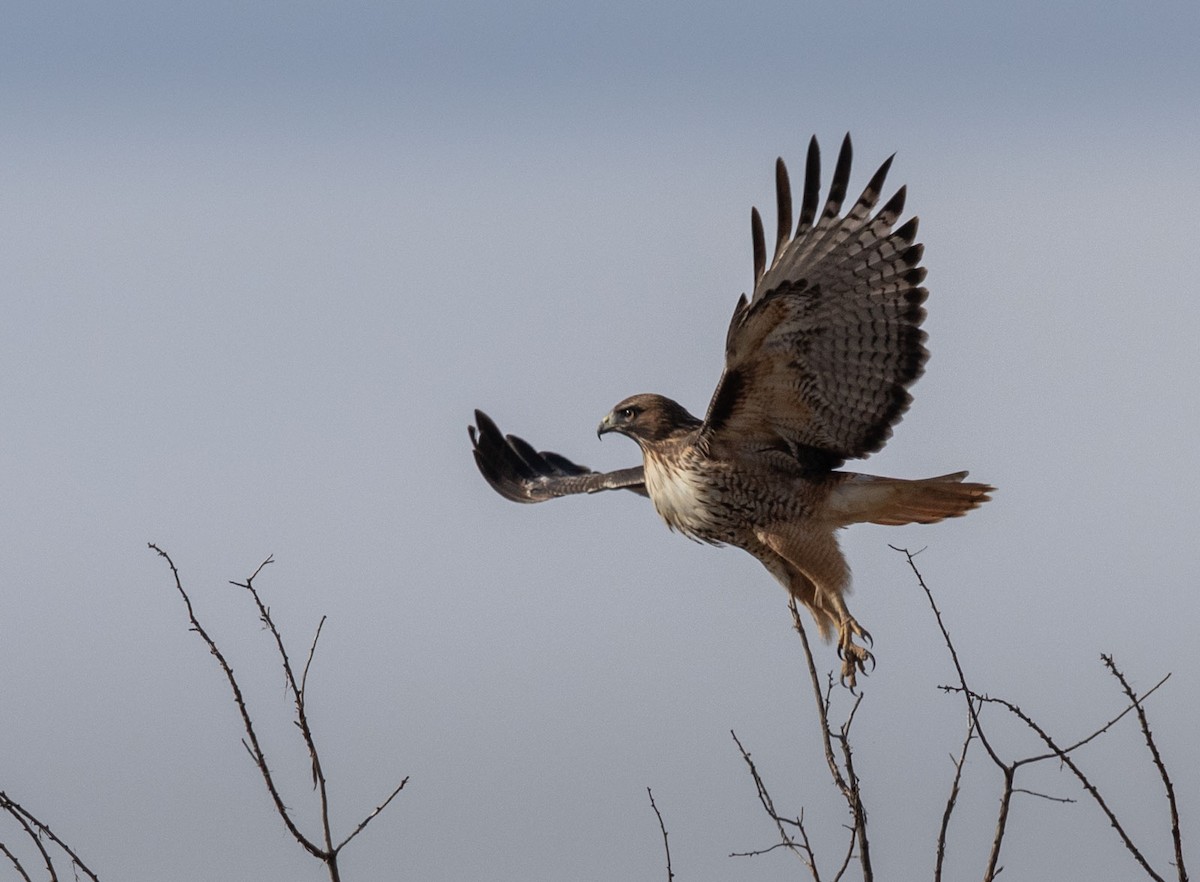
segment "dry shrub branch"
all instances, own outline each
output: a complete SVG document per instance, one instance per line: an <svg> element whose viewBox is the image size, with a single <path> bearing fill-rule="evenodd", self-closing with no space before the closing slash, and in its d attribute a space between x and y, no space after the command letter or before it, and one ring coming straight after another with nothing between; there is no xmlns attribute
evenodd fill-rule
<svg viewBox="0 0 1200 882"><path fill-rule="evenodd" d="M304 850L324 864L332 882L340 882L339 855L392 801L410 780L405 778L347 834L338 839L333 833L330 820L330 802L319 752L308 717L306 695L307 678L325 619L321 620L309 649L301 676L297 678L290 656L280 632L254 583L264 568L274 561L270 556L243 582L230 582L251 595L260 621L271 637L284 674L286 686L292 698L294 721L310 757L312 785L317 795L321 828L319 836L312 836L300 829L282 798L276 779L259 738L242 689L224 653L197 617L192 600L183 584L178 569L168 554L152 542L149 547L166 560L172 574L175 588L185 605L191 630L199 636L216 660L230 687L233 699L241 717L245 734L242 743L258 770L277 812L289 833Z"/></svg>
<svg viewBox="0 0 1200 882"><path fill-rule="evenodd" d="M962 772L972 747L979 744L1001 779L993 834L981 878L993 882L1004 870L1000 860L1016 793L1064 803L1075 802L1018 786L1022 771L1049 760L1058 763L1076 778L1085 793L1099 808L1145 878L1163 882L1169 876L1187 882L1179 814L1173 785L1145 711L1145 701L1165 683L1170 674L1139 695L1108 654L1101 657L1103 664L1120 685L1126 704L1121 711L1085 736L1069 743L1057 739L1013 702L977 691L970 685L964 666L933 594L916 565L915 553L896 547L906 560L929 604L957 676L957 683L938 687L946 693L963 696L965 735L954 761L954 772L935 839L934 880L942 882L950 825L963 787ZM856 862L863 882L874 880L867 816L862 793L862 784L854 767L851 728L863 696L857 695L846 719L838 726L829 718L834 679L831 673L823 680L818 676L811 648L794 601L789 606L806 661L817 713L818 726L832 783L847 804L849 844L827 875L823 873L816 857L816 847L805 828L803 808L799 813L780 812L749 752L734 734L734 740L749 770L761 806L774 825L778 840L770 846L732 855L740 857L762 855L782 848L799 858L814 882L842 880ZM1101 792L1075 756L1079 749L1112 729L1122 718L1134 713L1165 794L1166 812L1173 848L1169 864L1174 873L1165 874L1155 869L1153 856L1136 843L1113 806L1114 800ZM1008 758L1005 749L988 732L985 709L996 708L1015 718L1034 733L1045 749L1037 754Z"/></svg>

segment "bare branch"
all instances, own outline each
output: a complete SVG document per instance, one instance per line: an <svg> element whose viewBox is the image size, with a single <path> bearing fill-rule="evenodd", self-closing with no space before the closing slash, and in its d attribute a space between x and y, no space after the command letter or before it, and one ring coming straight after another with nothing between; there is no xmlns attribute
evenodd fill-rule
<svg viewBox="0 0 1200 882"><path fill-rule="evenodd" d="M775 844L762 849L758 849L744 852L731 852L728 857L754 857L764 855L780 848L793 848L788 842L779 842Z"/></svg>
<svg viewBox="0 0 1200 882"><path fill-rule="evenodd" d="M873 882L873 870L870 857L870 845L867 833L867 813L861 797L860 783L854 768L849 735L854 717L864 697L860 692L837 736L833 734L829 720L829 713L833 680L830 674L825 691L822 692L811 648L795 598L791 597L789 603L793 626L800 638L820 718L820 730L828 768L834 783L845 798L853 820L851 831L851 849L836 878L840 880L852 855L853 843L857 840L864 882ZM842 754L842 768L838 763L833 747L833 740L837 740Z"/></svg>
<svg viewBox="0 0 1200 882"><path fill-rule="evenodd" d="M200 636L218 662L231 688L235 703L241 716L247 739L244 743L259 770L277 811L289 832L303 848L315 857L324 861L324 851L298 829L280 795L260 744L240 686L227 659L197 618L189 595L183 586L178 569L169 555L155 544L150 542L149 547L166 560L174 578L175 586L185 605L192 630ZM273 560L269 556L255 571L255 576Z"/></svg>
<svg viewBox="0 0 1200 882"><path fill-rule="evenodd" d="M1180 882L1185 882L1188 878L1183 858L1180 824L1174 786L1159 752L1142 705L1145 696L1138 698L1121 671L1117 668L1111 655L1101 655L1102 661L1121 685L1133 708L1135 708L1143 735L1166 791L1171 821L1171 830L1175 856L1175 864ZM1168 678L1164 677L1154 690Z"/></svg>
<svg viewBox="0 0 1200 882"><path fill-rule="evenodd" d="M988 738L981 722L981 703L974 700L956 649L931 590L914 562L917 553L895 546L888 546L905 555L908 564L927 599L955 668L966 703L969 722L968 741L973 730L991 760L1002 772L1004 784L999 807L995 833L984 876L985 882L990 882L1004 869L999 864L1000 853L1006 831L1017 764L1003 761ZM939 870L941 866L941 855L939 854Z"/></svg>
<svg viewBox="0 0 1200 882"><path fill-rule="evenodd" d="M843 755L843 762L849 789L845 794L853 817L853 829L856 833L859 846L859 856L862 869L864 882L873 882L873 870L870 858L870 846L867 834L867 813L861 798L860 781L853 765L853 753L848 736L855 712L862 700L862 695L859 695L846 721L841 728L838 739Z"/></svg>
<svg viewBox="0 0 1200 882"><path fill-rule="evenodd" d="M269 556L244 583L230 582L236 586L244 588L251 596L259 612L260 619L273 638L285 676L287 687L291 691L296 715L296 722L309 754L313 785L318 794L324 848L318 854L329 866L332 879L337 882L339 875L336 859L337 853L333 843L326 781L311 728L307 719L305 696L297 679L280 632L270 613L253 583L254 578L274 559ZM309 653L315 652L315 637Z"/></svg>
<svg viewBox="0 0 1200 882"><path fill-rule="evenodd" d="M761 854L780 846L788 848L805 862L813 876L815 882L820 882L820 877L810 852L806 855L803 848L786 830L784 825L788 824L800 828L802 823L800 819L794 820L782 817L776 810L772 799L750 755L738 738L735 731L731 730L731 735L749 769L756 787L759 800L769 817L775 822L780 838L778 845L764 851L754 851L743 853L735 853L730 856L750 856Z"/></svg>
<svg viewBox="0 0 1200 882"><path fill-rule="evenodd" d="M384 801L375 807L356 827L351 833L336 846L335 851L338 852L364 830L369 823L384 810L405 787L409 780L407 775Z"/></svg>
<svg viewBox="0 0 1200 882"><path fill-rule="evenodd" d="M1168 674L1139 698L1130 700L1137 702L1129 704L1119 713L1102 726L1077 742L1063 748L1064 752L1071 753L1109 731L1113 726L1136 708L1147 698L1158 690L1172 676ZM1031 763L1057 757L1056 753L1048 753L1042 755L1026 758L1019 762L1023 763Z"/></svg>
<svg viewBox="0 0 1200 882"><path fill-rule="evenodd" d="M1044 800L1066 804L1073 804L1077 802L1076 799L1065 797L1057 797L1047 794L1023 788L1014 788L1013 792L1033 796Z"/></svg>
<svg viewBox="0 0 1200 882"><path fill-rule="evenodd" d="M55 871L53 860L37 832L31 825L25 814L17 804L9 799L6 795L0 792L0 807L4 808L18 823L35 846L43 859L49 878L50 882L57 882L57 875Z"/></svg>
<svg viewBox="0 0 1200 882"><path fill-rule="evenodd" d="M914 574L930 605L956 670L964 694L968 694L969 690L964 671L953 643L931 591L925 582L913 559L919 552L914 553L905 548L889 545L892 549L905 555L908 565ZM993 748L980 724L977 707L967 696L967 709L981 744L996 765L1002 769L1007 767Z"/></svg>
<svg viewBox="0 0 1200 882"><path fill-rule="evenodd" d="M651 788L647 786L647 791L651 806L657 818L661 833L666 857L667 878L668 882L672 882L674 875L672 868L670 851L668 839L668 835L663 818L655 802Z"/></svg>
<svg viewBox="0 0 1200 882"><path fill-rule="evenodd" d="M1046 745L1075 776L1105 814L1127 848L1148 875L1157 882L1163 882L1162 877L1154 871L1140 851L1133 842L1099 791L1091 782L1066 751L1056 744L1055 740L1016 705L1003 699L984 696L976 696L982 702L995 703L1004 707L1037 734Z"/></svg>
<svg viewBox="0 0 1200 882"><path fill-rule="evenodd" d="M306 692L306 686L308 674L315 654L316 646L327 617L323 615L319 623L309 650L308 656L305 664L301 679L300 688L300 693L302 700Z"/></svg>
<svg viewBox="0 0 1200 882"><path fill-rule="evenodd" d="M1011 799L1014 791L1015 765L1003 765L1003 778L1004 782L997 819L995 833L984 876L984 882L992 882L1003 869L999 864L1001 849L1006 830L1007 821L1011 804Z"/></svg>
<svg viewBox="0 0 1200 882"><path fill-rule="evenodd" d="M79 870L94 882L99 882L96 874L88 867L71 847L52 831L50 827L2 791L0 791L0 808L14 818L33 842L44 860L51 882L58 879L49 850L42 843L42 837L46 838L69 857L77 879ZM0 845L23 877L29 878L19 861L6 847Z"/></svg>
<svg viewBox="0 0 1200 882"><path fill-rule="evenodd" d="M839 790L846 794L848 786L842 775L837 763L832 744L832 740L828 718L832 685L832 675L829 679L829 685L823 694L811 648L795 598L789 598L788 607L792 617L793 627L801 641L819 715L820 732L828 767Z"/></svg>
<svg viewBox="0 0 1200 882"><path fill-rule="evenodd" d="M936 856L934 882L941 882L945 855L947 834L950 821L957 802L962 775L970 745L975 731L975 719L973 715L968 715L968 727L959 756L953 760L955 771L940 826L936 844Z"/></svg>
<svg viewBox="0 0 1200 882"><path fill-rule="evenodd" d="M288 651L270 611L253 582L274 559L269 555L244 582L230 582L249 593L257 609L260 621L271 636L284 673L286 686L291 693L295 714L294 724L300 732L310 757L312 783L318 794L324 845L318 845L298 829L281 797L257 736L241 689L226 658L196 617L190 597L183 587L179 573L170 557L155 544L149 546L166 560L173 574L177 591L184 600L192 630L199 634L219 664L229 683L247 735L241 742L262 775L278 813L293 836L308 852L324 863L332 882L340 882L339 852L356 837L389 805L408 783L408 776L336 846L333 841L327 785L312 730L307 717L306 689L308 676L326 617L322 617L312 640L301 676L297 679Z"/></svg>
<svg viewBox="0 0 1200 882"><path fill-rule="evenodd" d="M16 856L4 843L0 843L0 853L3 853L10 861L13 864L14 868L26 882L32 882L31 878L25 870L21 862Z"/></svg>

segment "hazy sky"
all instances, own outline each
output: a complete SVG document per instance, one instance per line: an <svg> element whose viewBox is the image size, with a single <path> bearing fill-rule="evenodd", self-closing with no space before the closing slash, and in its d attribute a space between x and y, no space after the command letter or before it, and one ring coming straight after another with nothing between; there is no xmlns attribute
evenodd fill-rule
<svg viewBox="0 0 1200 882"><path fill-rule="evenodd" d="M475 406L508 430L600 469L634 464L634 445L593 435L599 418L628 393L657 390L701 412L720 372L725 323L751 276L749 205L772 209L774 157L800 168L812 133L832 156L844 131L855 136L855 192L890 153L927 247L931 363L892 442L861 469L911 478L966 468L1001 491L971 517L933 527L856 527L843 537L857 580L852 609L877 642L855 739L881 878L926 878L962 723L960 703L935 689L953 676L925 601L893 544L915 548L977 688L1013 699L1066 741L1087 733L1121 706L1097 656L1110 651L1139 687L1175 673L1149 707L1183 805L1193 863L1200 862L1199 685L1195 439L1200 308L1195 273L1200 6L1180 3L381 3L25 3L5 10L0 37L0 241L5 320L0 325L0 786L52 823L106 880L319 880L324 874L286 835L244 750L226 684L187 622L152 540L171 552L203 616L241 674L289 804L312 826L312 796L278 671L244 594L229 585L275 554L259 583L297 655L329 614L308 689L340 827L346 831L406 774L409 788L343 856L346 879L627 880L665 877L659 833L644 790L651 786L668 827L679 882L796 878L803 868L785 854L729 859L775 840L728 730L749 747L784 811L805 811L827 861L840 849L844 808L830 788L783 591L750 556L673 537L644 500L625 493L519 508L494 495L474 471L465 430ZM1128 880L1136 868L1095 806L1022 798L1013 807L1004 878ZM1079 757L1166 872L1166 812L1139 734L1126 724ZM977 878L990 842L999 781L981 754L972 761L950 852L950 877ZM1048 769L1029 786L1080 799L1075 782ZM1014 757L1036 749L1025 732L995 723Z"/></svg>

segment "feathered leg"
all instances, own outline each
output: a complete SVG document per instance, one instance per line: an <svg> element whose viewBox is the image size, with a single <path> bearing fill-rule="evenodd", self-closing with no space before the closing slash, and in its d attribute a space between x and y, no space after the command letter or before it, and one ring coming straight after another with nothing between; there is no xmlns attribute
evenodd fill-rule
<svg viewBox="0 0 1200 882"><path fill-rule="evenodd" d="M841 681L853 691L858 672L866 673L867 662L874 664L873 654L861 644L855 642L855 638L871 644L870 633L860 625L850 612L843 597L850 584L849 568L832 532L827 534L807 532L801 534L765 533L758 534L759 540L773 553L769 555L756 555L797 600L811 612L823 639L829 640L835 627L838 634L838 654L842 661Z"/></svg>

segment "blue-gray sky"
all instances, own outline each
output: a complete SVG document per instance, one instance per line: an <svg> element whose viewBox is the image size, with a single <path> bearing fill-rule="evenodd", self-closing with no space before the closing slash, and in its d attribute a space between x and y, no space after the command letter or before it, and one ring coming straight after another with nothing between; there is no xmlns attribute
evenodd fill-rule
<svg viewBox="0 0 1200 882"><path fill-rule="evenodd" d="M626 494L518 508L493 495L474 471L464 429L475 406L536 443L600 468L633 464L634 446L593 437L598 418L627 393L657 390L701 411L719 374L725 321L750 279L749 205L771 208L774 157L799 165L811 133L831 152L846 130L856 139L856 187L891 152L927 249L931 363L892 442L862 470L911 477L963 468L1002 488L991 505L963 520L927 528L855 528L843 537L856 576L855 613L874 634L879 662L855 727L879 865L893 878L924 878L961 728L960 706L934 688L952 675L924 600L891 543L916 548L978 689L1012 698L1068 740L1104 720L1120 702L1097 657L1111 651L1140 686L1175 672L1151 708L1194 838L1200 809L1196 571L1197 293L1195 279L1200 12L1194 3L832 4L361 3L41 3L6 11L0 43L0 251L6 312L1 326L0 785L53 823L106 879L321 879L321 872L285 835L242 748L226 686L186 622L150 540L166 547L247 684L271 752L302 818L311 799L279 677L244 597L227 584L276 555L259 583L298 653L328 613L309 690L339 824L346 829L407 773L410 787L344 857L351 879L642 879L665 873L647 785L667 820L679 880L776 879L801 869L782 854L732 861L726 854L770 844L773 835L728 733L736 728L782 803L828 840L844 820L827 780L783 592L751 557L670 536L644 501ZM1003 861L1014 878L1130 879L1134 867L1093 805L1019 801ZM1081 757L1164 866L1168 847L1162 801L1138 735L1125 727ZM979 873L990 841L997 782L981 757L973 761L949 864L957 878ZM1030 782L1056 796L1082 796L1070 779L1047 774ZM1013 753L1033 748L1024 732L1004 730Z"/></svg>

